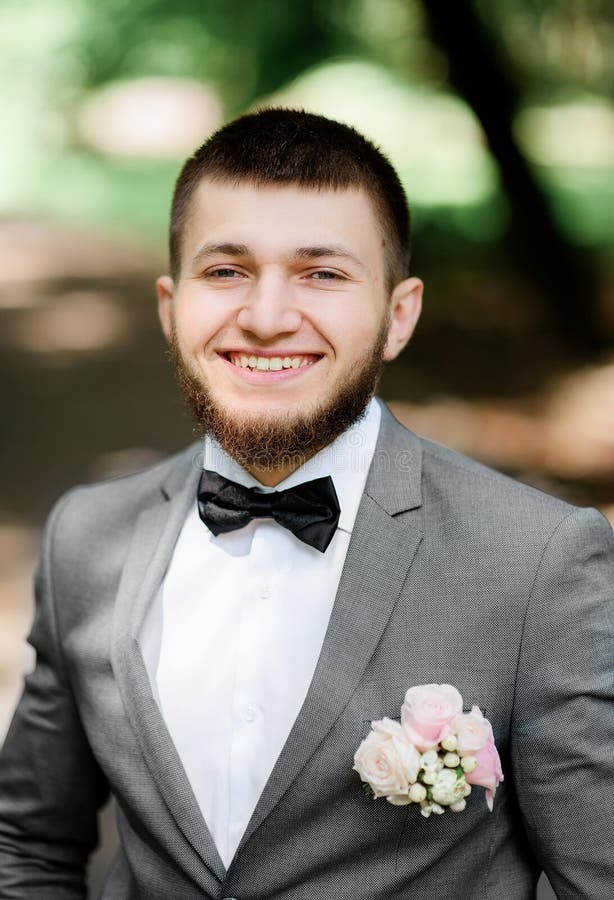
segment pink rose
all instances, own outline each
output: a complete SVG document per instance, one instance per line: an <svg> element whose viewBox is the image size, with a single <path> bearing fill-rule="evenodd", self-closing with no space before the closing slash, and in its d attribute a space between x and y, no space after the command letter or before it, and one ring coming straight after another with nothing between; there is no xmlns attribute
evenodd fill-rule
<svg viewBox="0 0 614 900"><path fill-rule="evenodd" d="M470 713L462 713L456 716L451 723L451 731L457 738L457 746L456 751L460 754L468 754L475 755L475 751L484 747L488 739L490 726L480 709L474 705Z"/></svg>
<svg viewBox="0 0 614 900"><path fill-rule="evenodd" d="M477 767L471 772L465 772L465 779L470 784L486 787L486 800L489 810L493 810L493 801L497 786L504 779L499 756L494 740L491 723L484 719L487 726L488 733L485 745L473 753L478 763Z"/></svg>
<svg viewBox="0 0 614 900"><path fill-rule="evenodd" d="M372 730L359 746L354 757L354 770L358 772L362 780L370 785L376 797L387 797L397 804L410 802L407 796L410 785L417 780L420 763L420 755L408 740L400 724L387 718L372 723Z"/></svg>
<svg viewBox="0 0 614 900"><path fill-rule="evenodd" d="M422 752L435 748L450 732L450 723L462 710L462 697L456 688L447 684L430 684L412 687L407 691L401 713L401 723L411 743Z"/></svg>

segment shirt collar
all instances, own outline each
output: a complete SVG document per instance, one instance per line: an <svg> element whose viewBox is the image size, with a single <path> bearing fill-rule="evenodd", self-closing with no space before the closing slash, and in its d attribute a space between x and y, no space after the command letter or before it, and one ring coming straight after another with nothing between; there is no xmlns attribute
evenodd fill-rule
<svg viewBox="0 0 614 900"><path fill-rule="evenodd" d="M381 408L376 400L372 399L359 420L274 488L264 486L227 454L213 438L206 436L204 443L204 467L247 487L255 487L266 492L291 488L308 481L329 475L332 477L340 507L339 528L351 534L375 449L381 420Z"/></svg>

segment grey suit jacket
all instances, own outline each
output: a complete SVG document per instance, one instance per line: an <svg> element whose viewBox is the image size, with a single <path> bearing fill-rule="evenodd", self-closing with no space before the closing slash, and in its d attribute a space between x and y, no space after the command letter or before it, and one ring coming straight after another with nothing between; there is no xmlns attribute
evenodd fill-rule
<svg viewBox="0 0 614 900"><path fill-rule="evenodd" d="M416 438L384 411L379 442L356 522L331 619L309 691L228 871L224 868L152 695L137 641L143 614L160 584L198 481L194 447L143 473L73 491L60 501L49 520L37 580L37 613L30 639L38 654L5 744L0 765L0 898L67 900L84 896L84 866L96 840L96 810L110 791L116 796L121 844L103 895L106 900L190 900L231 897L241 900L351 900L459 900L529 900L543 866L560 899L609 900L614 896L614 603L614 558L611 529L597 511L577 509L506 478L448 450ZM490 814L480 788L474 788L465 811L423 818L416 806L400 807L364 796L352 756L375 718L397 717L408 686L431 682L455 684L468 707L477 703L492 723L505 774Z"/></svg>

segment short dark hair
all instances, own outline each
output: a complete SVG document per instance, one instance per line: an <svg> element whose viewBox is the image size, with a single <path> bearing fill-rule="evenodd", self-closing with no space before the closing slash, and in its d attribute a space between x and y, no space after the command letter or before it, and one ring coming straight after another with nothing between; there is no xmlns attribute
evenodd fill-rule
<svg viewBox="0 0 614 900"><path fill-rule="evenodd" d="M247 181L256 184L291 184L319 189L362 188L371 199L386 242L386 275L389 289L409 275L410 239L410 218L406 195L393 166L376 146L350 126L301 110L275 107L263 109L231 121L216 132L185 162L176 182L172 203L169 241L171 275L177 279L181 266L181 243L194 192L203 178L235 182Z"/></svg>

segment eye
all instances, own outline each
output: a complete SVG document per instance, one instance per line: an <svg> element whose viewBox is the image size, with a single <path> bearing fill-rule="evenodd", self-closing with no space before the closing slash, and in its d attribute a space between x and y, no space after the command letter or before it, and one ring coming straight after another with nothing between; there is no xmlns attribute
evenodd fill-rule
<svg viewBox="0 0 614 900"><path fill-rule="evenodd" d="M241 273L234 269L226 267L220 267L215 269L210 270L205 273L207 277L218 279L232 279L236 277L240 277Z"/></svg>
<svg viewBox="0 0 614 900"><path fill-rule="evenodd" d="M310 273L309 277L315 280L319 280L323 281L330 280L343 280L343 276L336 272L329 270L317 270L311 273Z"/></svg>

